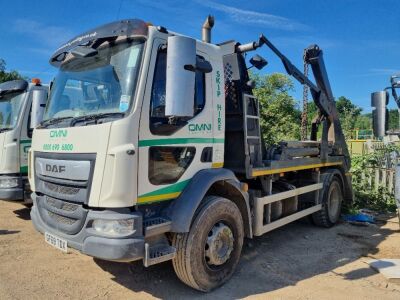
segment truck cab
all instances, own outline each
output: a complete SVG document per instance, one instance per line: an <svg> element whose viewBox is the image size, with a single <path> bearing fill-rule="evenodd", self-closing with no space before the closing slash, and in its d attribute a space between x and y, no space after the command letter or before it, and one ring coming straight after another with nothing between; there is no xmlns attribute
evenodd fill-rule
<svg viewBox="0 0 400 300"><path fill-rule="evenodd" d="M193 40L197 59L205 59L213 66L210 73L185 71L195 77L195 84L189 92L193 95L186 101L193 116L166 116L166 98L168 37L177 35L137 20L128 20L107 25L82 35L96 44L96 48L79 47L81 41L58 50L51 59L51 63L60 67L59 71L53 82L42 123L35 130L30 156L30 180L33 196L32 220L39 231L52 233L68 241L68 244L90 255L112 260L130 260L144 258L143 220L156 215L163 202L178 197L196 173L203 169L221 168L223 164L224 146L224 101L222 55L222 47ZM98 252L111 243L115 245L102 254ZM152 207L153 202L159 204L155 211ZM115 31L125 32L121 36L115 35ZM73 210L67 210L66 203Z"/></svg>
<svg viewBox="0 0 400 300"><path fill-rule="evenodd" d="M33 193L32 221L36 229L44 234L46 242L65 252L71 247L93 257L115 261L142 260L146 267L172 258L175 271L181 280L195 289L208 291L226 282L233 273L239 260L244 237L252 238L307 215L314 214L316 222L326 227L333 226L339 217L342 200L349 196L348 159L345 145L340 145L341 131L331 99L319 103L322 110L332 112L332 117L321 120L324 125L323 139L328 139L328 130L333 140L286 143L268 150L261 140L259 102L252 94L252 87L243 53L257 47L262 43L243 44L233 41L213 45L209 38L214 19L209 17L203 26L203 40L196 40L135 19L115 22L94 29L74 38L56 50L49 62L60 69L53 82L42 123L35 128L29 158L29 179ZM315 96L325 96L324 90L315 92Z"/></svg>
<svg viewBox="0 0 400 300"><path fill-rule="evenodd" d="M33 130L34 122L40 119L40 114L43 114L44 106L47 96L48 87L40 85L40 80L36 79L31 84L24 80L17 80L5 82L0 84L0 199L5 200L23 200L29 203L30 190L27 177L28 169L28 151L31 146L31 141Z"/></svg>

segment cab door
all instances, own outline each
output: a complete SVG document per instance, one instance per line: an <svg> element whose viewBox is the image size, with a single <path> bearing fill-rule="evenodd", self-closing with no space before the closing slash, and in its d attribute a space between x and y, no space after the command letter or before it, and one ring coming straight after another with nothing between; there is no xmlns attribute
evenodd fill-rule
<svg viewBox="0 0 400 300"><path fill-rule="evenodd" d="M159 39L154 41L146 89L144 96L140 123L139 136L138 204L144 204L173 199L177 197L196 173L201 169L210 168L212 164L213 124L213 108L211 81L211 73L206 74L196 71L195 95L193 99L187 99L193 103L194 113L193 118L182 120L173 120L165 116L166 72L166 64L167 56L166 39ZM197 55L208 60L207 54L197 50Z"/></svg>

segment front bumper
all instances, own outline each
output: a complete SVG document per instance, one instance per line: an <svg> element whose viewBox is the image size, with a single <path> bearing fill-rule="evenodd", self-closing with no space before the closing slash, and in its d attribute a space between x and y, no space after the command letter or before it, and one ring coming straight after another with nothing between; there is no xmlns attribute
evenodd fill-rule
<svg viewBox="0 0 400 300"><path fill-rule="evenodd" d="M142 259L144 256L145 244L143 235L142 222L142 216L138 213L124 213L108 210L100 211L88 210L84 224L81 230L75 234L67 234L48 224L44 219L39 211L38 199L42 198L33 193L32 195L33 205L31 212L31 218L35 228L42 233L47 232L59 237L67 241L68 246L78 250L87 255L105 260L116 261L132 261ZM133 218L136 230L133 235L121 237L110 237L102 235L95 231L91 226L93 220L98 219L121 220L119 219Z"/></svg>
<svg viewBox="0 0 400 300"><path fill-rule="evenodd" d="M18 179L18 185L14 187L10 188L0 188L0 199L2 200L13 201L17 201L24 200L24 188L23 179L15 176L11 176L8 178ZM6 178L9 176L3 176L0 178Z"/></svg>

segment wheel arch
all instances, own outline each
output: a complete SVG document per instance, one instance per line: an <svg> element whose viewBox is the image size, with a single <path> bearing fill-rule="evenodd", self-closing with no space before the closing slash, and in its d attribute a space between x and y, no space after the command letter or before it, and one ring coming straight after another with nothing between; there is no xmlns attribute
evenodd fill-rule
<svg viewBox="0 0 400 300"><path fill-rule="evenodd" d="M350 176L346 176L346 174L343 169L339 168L326 168L328 169L321 170L321 180L323 183L325 189L325 185L330 183L330 182L333 176L334 177L338 178L341 184L341 186L344 198L345 201L351 203L352 199L353 199L351 181L351 173Z"/></svg>
<svg viewBox="0 0 400 300"><path fill-rule="evenodd" d="M241 212L245 234L245 236L251 238L252 236L252 230L250 212L249 202L247 192L245 196L242 191L240 186L238 187L236 182L229 180L225 180L221 181L217 181L212 185L206 195L213 195L222 197L227 199L235 203Z"/></svg>
<svg viewBox="0 0 400 300"><path fill-rule="evenodd" d="M246 237L252 237L252 233L250 212L249 197L247 192L242 191L242 183L236 177L232 171L223 168L217 169L207 169L199 171L191 180L179 197L172 202L168 209L167 215L171 220L171 231L176 233L189 232L192 222L195 217L196 212L206 195L213 195L223 197L235 203L238 207L242 215L244 228Z"/></svg>

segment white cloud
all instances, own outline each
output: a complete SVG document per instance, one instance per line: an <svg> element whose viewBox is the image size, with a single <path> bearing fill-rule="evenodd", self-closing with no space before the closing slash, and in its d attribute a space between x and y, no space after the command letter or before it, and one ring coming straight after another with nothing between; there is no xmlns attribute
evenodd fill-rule
<svg viewBox="0 0 400 300"><path fill-rule="evenodd" d="M271 14L242 9L231 6L220 4L216 2L207 0L195 0L199 4L215 10L220 11L228 15L235 21L239 23L251 24L258 25L262 25L266 27L275 28L279 29L292 31L293 30L304 30L308 29L308 26L296 21L283 17Z"/></svg>
<svg viewBox="0 0 400 300"><path fill-rule="evenodd" d="M389 81L389 77L392 75L396 74L400 74L400 69L388 68L369 68L365 73L359 74L355 74L351 77L372 77L387 76L388 78L388 83Z"/></svg>
<svg viewBox="0 0 400 300"><path fill-rule="evenodd" d="M53 72L49 71L40 71L24 70L18 70L19 73L30 75L50 75L54 76L56 72L54 70Z"/></svg>
<svg viewBox="0 0 400 300"><path fill-rule="evenodd" d="M273 42L281 47L292 47L295 49L303 49L313 44L317 44L320 48L324 50L329 48L340 47L342 46L342 42L338 40L328 39L311 35L296 35L298 36L290 37L278 36L273 38Z"/></svg>
<svg viewBox="0 0 400 300"><path fill-rule="evenodd" d="M34 20L24 19L18 19L14 21L13 30L17 33L29 36L35 39L45 47L51 47L50 51L54 50L63 43L73 37L73 32L65 28L58 26L49 26Z"/></svg>
<svg viewBox="0 0 400 300"><path fill-rule="evenodd" d="M386 68L371 68L370 70L369 68L369 73L377 75L392 75L396 73L400 73L400 69Z"/></svg>

